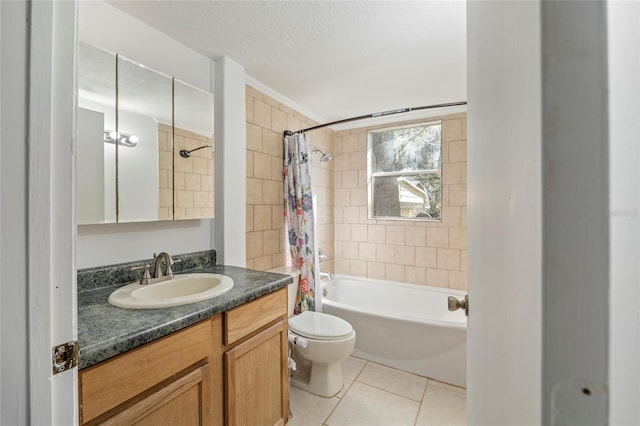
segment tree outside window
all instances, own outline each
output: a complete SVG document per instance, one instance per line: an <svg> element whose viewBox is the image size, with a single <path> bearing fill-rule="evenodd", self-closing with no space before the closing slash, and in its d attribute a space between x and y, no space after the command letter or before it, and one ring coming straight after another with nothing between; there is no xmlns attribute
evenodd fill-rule
<svg viewBox="0 0 640 426"><path fill-rule="evenodd" d="M441 122L431 122L399 127L373 130L368 133L369 217L383 219L402 219L439 220L441 216Z"/></svg>

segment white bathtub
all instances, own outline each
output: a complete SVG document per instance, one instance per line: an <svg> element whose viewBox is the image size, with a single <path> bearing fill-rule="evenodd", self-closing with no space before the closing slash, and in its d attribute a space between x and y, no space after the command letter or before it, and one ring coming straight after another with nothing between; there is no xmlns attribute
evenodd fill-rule
<svg viewBox="0 0 640 426"><path fill-rule="evenodd" d="M323 312L343 318L351 323L357 334L354 356L466 388L466 336L467 322L463 311L449 312L447 306L447 296L464 297L464 292L455 290L337 275L330 281L323 282Z"/></svg>

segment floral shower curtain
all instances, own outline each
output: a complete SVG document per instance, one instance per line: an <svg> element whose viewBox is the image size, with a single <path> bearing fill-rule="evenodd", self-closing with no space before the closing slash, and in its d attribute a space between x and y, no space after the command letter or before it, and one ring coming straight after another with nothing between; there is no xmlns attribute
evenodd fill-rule
<svg viewBox="0 0 640 426"><path fill-rule="evenodd" d="M284 183L284 194L286 202L285 218L288 234L291 254L293 262L301 271L299 286L299 296L294 310L296 314L307 310L315 311L315 272L313 199L310 174L310 156L305 133L296 133L284 137L284 150L285 154L283 175Z"/></svg>

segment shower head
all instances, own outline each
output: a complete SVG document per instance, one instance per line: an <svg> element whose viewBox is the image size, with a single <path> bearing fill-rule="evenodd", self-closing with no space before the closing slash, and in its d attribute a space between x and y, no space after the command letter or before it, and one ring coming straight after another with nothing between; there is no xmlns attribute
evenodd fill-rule
<svg viewBox="0 0 640 426"><path fill-rule="evenodd" d="M333 153L329 152L325 153L318 149L314 149L313 152L314 153L318 152L319 153L321 154L320 161L321 163L325 163L331 160L333 156Z"/></svg>
<svg viewBox="0 0 640 426"><path fill-rule="evenodd" d="M184 158L188 158L191 156L191 152L199 150L205 148L211 148L214 146L211 144L207 144L191 150L188 150L184 149L179 151L180 156Z"/></svg>
<svg viewBox="0 0 640 426"><path fill-rule="evenodd" d="M325 154L320 158L320 162L323 163L327 162L331 160L333 156L333 153L329 152Z"/></svg>

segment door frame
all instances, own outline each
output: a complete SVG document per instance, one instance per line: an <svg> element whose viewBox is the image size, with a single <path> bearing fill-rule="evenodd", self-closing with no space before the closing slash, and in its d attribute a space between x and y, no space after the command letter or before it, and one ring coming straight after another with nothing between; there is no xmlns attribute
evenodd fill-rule
<svg viewBox="0 0 640 426"><path fill-rule="evenodd" d="M75 133L76 87L75 71L77 20L77 1L31 1L30 6L29 86L28 149L28 199L27 256L28 278L30 424L78 424L77 367L54 375L52 364L52 347L77 339L77 316L75 250L76 226L74 202L75 192Z"/></svg>
<svg viewBox="0 0 640 426"><path fill-rule="evenodd" d="M640 180L639 115L640 31L637 27L640 5L633 2L467 2L468 71L469 233L469 344L468 417L470 424L637 424L640 420L640 374L636 366L640 347L639 280L640 226Z"/></svg>
<svg viewBox="0 0 640 426"><path fill-rule="evenodd" d="M31 37L31 72L30 76L31 88L28 126L29 130L28 176L16 184L18 188L28 182L28 247L26 253L17 255L18 260L28 262L28 296L24 294L28 312L29 365L30 401L23 402L20 395L9 396L3 392L3 405L15 399L17 405L27 404L31 424L77 424L77 369L54 376L51 371L51 349L54 344L77 339L75 268L74 158L75 56L77 17L77 2L24 2L30 7ZM482 312L482 294L474 295L474 283L470 279L471 312ZM488 389L483 385L470 383L469 400L480 397L478 392ZM481 258L472 259L474 246L470 246L470 277L480 266ZM474 208L473 193L470 193L470 235L478 223L471 212ZM511 3L503 5L502 17L514 12L507 9L515 5ZM24 30L24 22L12 24L18 35ZM503 410L511 399L520 397L515 395L495 406ZM543 307L536 305L527 307L536 315ZM473 100L470 96L469 114L476 114ZM529 404L539 404L542 397L539 393ZM638 238L630 243L632 249L638 252ZM2 262L3 273L15 266ZM5 63L14 58L2 56L3 71ZM514 29L507 35L522 34L520 29ZM2 225L3 238L9 234L7 227ZM478 238L470 236L470 245L477 244ZM470 147L475 133L470 125ZM514 382L521 386L522 382L515 381L519 373L514 369ZM504 208L509 208L513 199L505 200ZM8 358L3 348L2 357L3 364ZM2 203L13 199L3 194ZM7 306L2 304L2 314L7 315ZM625 348L618 343L618 355ZM540 371L541 366L533 365L534 371ZM472 424L476 413L470 411ZM470 2L467 7L472 10L474 2ZM636 157L631 165L639 165ZM541 283L533 292L541 291ZM638 324L637 313L632 319ZM471 13L468 18L479 18ZM623 278L634 277L626 273ZM542 338L538 333L533 338ZM495 67L505 64L498 62ZM9 284L2 282L3 288Z"/></svg>

